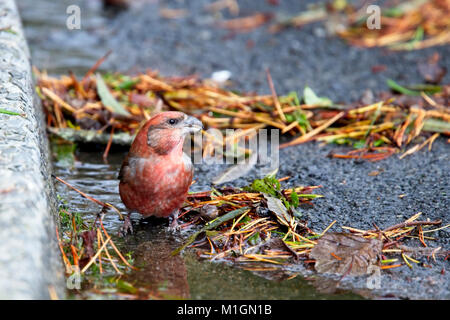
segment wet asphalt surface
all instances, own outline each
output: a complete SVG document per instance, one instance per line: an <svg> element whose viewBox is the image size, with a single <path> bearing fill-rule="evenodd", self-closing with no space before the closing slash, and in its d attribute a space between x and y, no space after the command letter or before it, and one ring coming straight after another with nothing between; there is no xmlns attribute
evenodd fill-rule
<svg viewBox="0 0 450 320"><path fill-rule="evenodd" d="M441 56L441 63L450 69L450 46L437 47L411 52L390 52L385 49L369 49L350 47L341 39L328 35L323 23L315 23L299 29L288 29L274 35L267 31L268 24L247 33L232 34L228 31L217 27L219 19L231 17L226 9L223 16L204 10L207 1L138 1L135 6L114 16L94 15L102 9L96 4L80 1L82 9L86 6L87 15L93 16L80 31L70 31L64 28L64 15L52 15L51 23L43 27L29 8L29 1L23 1L21 5L35 65L56 74L67 68L77 71L85 70L110 48L114 51L102 66L102 70L132 72L141 71L147 68L158 69L165 75L183 75L197 73L202 77L209 77L213 71L228 70L232 73L230 88L246 91L269 92L264 69L269 66L278 94L295 90L300 93L307 84L319 95L328 97L337 102L351 102L360 98L368 88L376 94L387 89L385 82L388 77L402 84L423 83L416 64L437 51ZM318 192L326 197L316 200L314 206L302 208L304 216L314 230L323 230L333 219L338 221L331 231L340 231L339 226L345 225L370 230L374 221L381 229L401 222L418 212L423 212L422 219L449 221L450 149L444 138L435 141L432 152L421 151L400 161L397 155L376 163L327 158L330 151L345 151L339 146L323 146L313 143L282 149L279 176L292 176L284 185L323 185ZM383 273L381 289L373 291L374 295L401 298L450 299L450 263L440 258L431 269L417 266L411 271L407 266ZM299 12L315 1L280 1L280 5L273 6L264 1L249 1L239 1L241 17L258 12L271 12L279 15ZM194 190L208 189L211 180L224 168L200 165L196 169ZM435 233L436 241L428 241L429 246L450 249L450 229ZM176 19L163 19L158 10L165 7L187 9L187 16ZM342 285L357 289L364 288L364 279L345 280ZM248 177L237 180L234 184L240 186L247 184L257 172L252 171ZM373 73L372 67L385 64L386 71ZM449 84L449 72L442 81ZM376 177L368 174L374 171L380 172ZM409 244L419 246L415 240Z"/></svg>

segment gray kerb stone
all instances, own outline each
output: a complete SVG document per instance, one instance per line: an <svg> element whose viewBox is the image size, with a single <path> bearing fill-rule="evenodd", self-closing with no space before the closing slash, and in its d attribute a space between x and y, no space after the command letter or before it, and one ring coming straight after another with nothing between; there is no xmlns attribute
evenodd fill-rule
<svg viewBox="0 0 450 320"><path fill-rule="evenodd" d="M0 113L0 299L45 299L56 296L60 298L64 297L64 276L56 240L56 231L53 217L56 212L55 194L50 174L51 167L42 109L35 94L30 64L30 57L16 5L13 0L0 0L0 109L20 113L24 116L11 115Z"/></svg>

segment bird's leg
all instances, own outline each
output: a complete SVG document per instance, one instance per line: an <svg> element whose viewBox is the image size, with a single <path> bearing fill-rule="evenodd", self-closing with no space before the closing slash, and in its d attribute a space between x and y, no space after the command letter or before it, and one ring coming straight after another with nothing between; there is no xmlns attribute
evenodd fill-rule
<svg viewBox="0 0 450 320"><path fill-rule="evenodd" d="M131 216L131 212L129 212L125 215L123 225L121 226L120 231L119 231L122 236L124 236L128 234L129 231L131 235L133 232L133 230L131 221L130 216Z"/></svg>
<svg viewBox="0 0 450 320"><path fill-rule="evenodd" d="M179 209L175 210L172 216L172 221L169 227L169 230L173 231L178 230L180 229L179 222L178 223Z"/></svg>

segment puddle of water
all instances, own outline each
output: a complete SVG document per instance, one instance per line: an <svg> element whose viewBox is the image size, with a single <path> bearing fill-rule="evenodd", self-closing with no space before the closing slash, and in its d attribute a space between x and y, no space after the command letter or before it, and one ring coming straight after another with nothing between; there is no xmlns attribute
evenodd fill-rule
<svg viewBox="0 0 450 320"><path fill-rule="evenodd" d="M139 215L132 215L134 234L119 239L117 235L122 223L112 211L104 217L104 225L122 252L133 252L134 265L140 268L126 275L124 279L138 287L156 290L165 298L201 299L359 299L358 295L350 293L328 294L319 293L310 283L299 276L287 279L295 274L287 274L279 270L253 272L244 269L198 259L192 249L174 258L170 253L182 244L188 234L172 233L167 232L167 221L163 219L156 220L152 219L141 220ZM55 162L55 174L89 195L101 201L111 203L122 211L126 211L118 193L118 183L117 176L124 154L115 152L108 157L109 164L105 164L101 157L101 152L77 152L77 160L71 169ZM57 192L67 203L72 212L81 214L87 221L93 221L101 209L98 205L84 198L70 188L58 183ZM247 267L256 267L253 262Z"/></svg>
<svg viewBox="0 0 450 320"><path fill-rule="evenodd" d="M109 42L121 26L114 23L120 12L112 9L104 10L102 0L19 0L18 6L31 53L33 64L42 70L46 70L51 75L56 76L66 74L69 69L78 76L82 76L102 57L111 49L117 48ZM66 12L71 5L77 5L80 9L80 28L71 30L66 24L73 11ZM129 0L130 9L138 10L147 3L155 3L159 0ZM110 66L111 61L106 59L97 70L105 72L118 69ZM119 46L131 46L131 43L120 43Z"/></svg>
<svg viewBox="0 0 450 320"><path fill-rule="evenodd" d="M69 0L50 1L46 0L20 0L18 5L32 56L33 64L53 75L66 74L68 69L80 76L90 69L96 61L105 54L107 50L104 46L104 35L108 27L109 19L102 10L102 0L81 0L77 1ZM81 30L69 30L65 24L69 15L65 12L70 5L76 5L80 7L81 19ZM99 69L105 68L106 64Z"/></svg>

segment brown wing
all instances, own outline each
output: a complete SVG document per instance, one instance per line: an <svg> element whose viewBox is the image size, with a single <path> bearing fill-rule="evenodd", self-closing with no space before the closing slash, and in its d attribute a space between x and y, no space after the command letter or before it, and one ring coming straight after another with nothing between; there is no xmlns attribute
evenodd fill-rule
<svg viewBox="0 0 450 320"><path fill-rule="evenodd" d="M125 172L129 167L129 155L127 155L124 160L121 167L119 172L118 179L122 182L124 182Z"/></svg>

